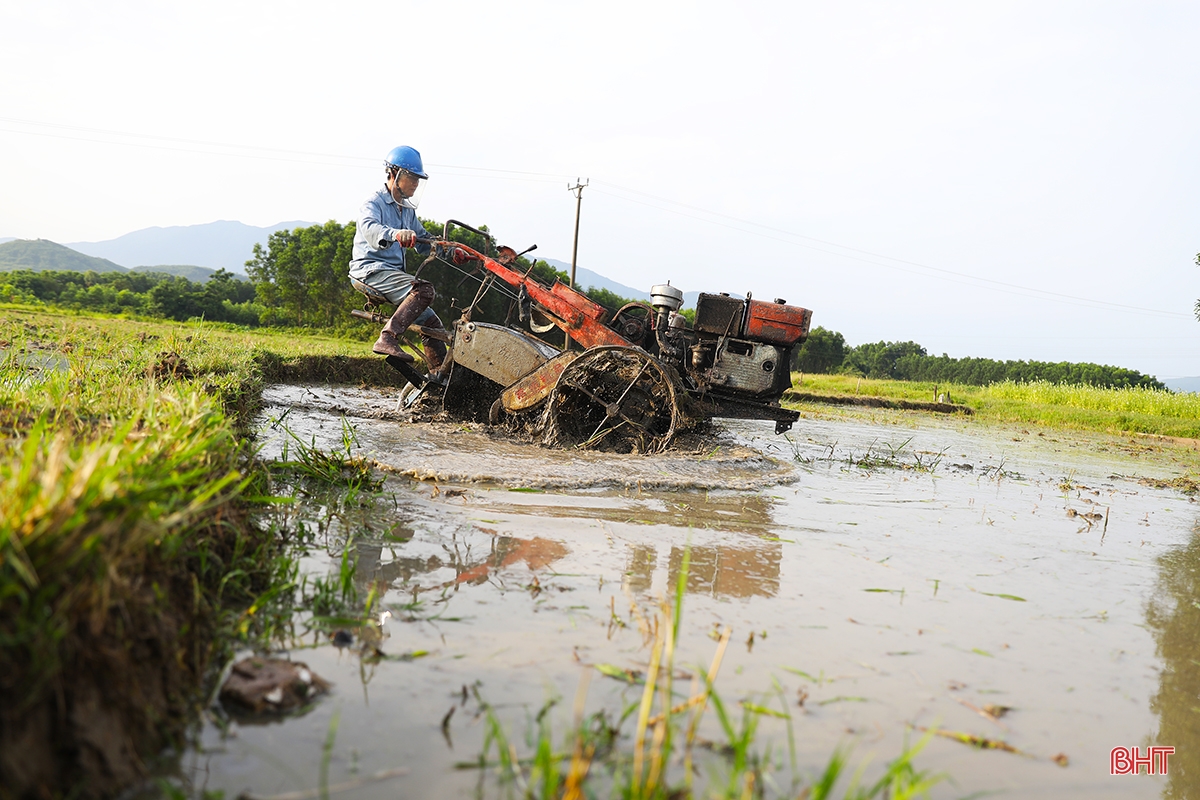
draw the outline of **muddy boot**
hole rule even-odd
[[[414,357],[400,348],[400,338],[417,317],[424,312],[432,300],[434,295],[432,284],[419,280],[414,282],[413,290],[399,305],[385,326],[373,347],[375,353],[387,356],[393,356],[407,363],[413,363]]]
[[[415,360],[412,355],[401,349],[400,341],[394,332],[385,327],[374,344],[373,349],[374,353],[386,356],[393,356],[407,363],[411,363]]]
[[[447,354],[447,347],[442,341],[423,335],[422,340],[423,350],[429,374],[434,375],[439,375]],[[435,317],[424,327],[434,330],[441,331],[445,330],[439,318]]]

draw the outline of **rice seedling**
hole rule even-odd
[[[354,426],[343,416],[341,448],[326,452],[317,447],[314,440],[305,442],[281,421],[277,425],[283,429],[289,441],[285,441],[281,457],[267,465],[273,473],[294,475],[316,482],[342,487],[348,492],[347,502],[353,502],[360,490],[375,492],[381,487],[382,481],[375,475],[372,462],[363,457],[351,455],[358,443]]]
[[[662,601],[654,617],[639,621],[648,637],[650,655],[640,683],[640,697],[613,716],[601,710],[585,720],[583,711],[587,680],[581,683],[572,726],[562,746],[556,748],[548,720],[553,701],[545,705],[530,726],[529,755],[523,756],[501,722],[498,711],[477,695],[487,728],[479,760],[458,765],[481,770],[479,795],[487,795],[487,776],[502,796],[549,800],[610,795],[635,800],[679,800],[692,797],[735,798],[789,797],[830,800],[844,784],[841,796],[847,800],[916,798],[924,796],[946,777],[917,769],[912,762],[934,734],[930,732],[891,761],[872,784],[862,785],[866,763],[846,780],[849,749],[837,747],[815,781],[801,776],[788,701],[777,681],[760,701],[752,697],[739,703],[741,715],[716,691],[717,677],[732,631],[725,627],[707,670],[699,667],[689,692],[681,702],[675,688],[677,651],[689,554],[685,552],[673,602]],[[789,773],[785,778],[769,744],[759,742],[759,721],[764,717],[785,719]],[[724,742],[705,742],[700,735],[702,721],[711,706]]]
[[[1134,387],[1117,389],[1105,389],[1083,385],[1060,385],[1043,381],[1024,383],[1006,381],[986,387],[986,396],[994,399],[1016,401],[1035,404],[1107,411],[1128,412],[1159,417],[1170,417],[1194,420],[1200,418],[1200,395]]]
[[[330,796],[328,777],[329,766],[340,721],[340,708],[335,710],[330,720],[325,741],[323,743],[319,774],[319,796],[324,800]]]
[[[1137,433],[1186,438],[1200,438],[1200,395],[1143,388],[1110,389],[1084,385],[1055,384],[1044,381],[1024,382],[1003,381],[986,386],[937,385],[937,393],[952,395],[957,403],[968,406],[974,411],[973,418],[981,422],[1044,426],[1051,428],[1119,433]],[[929,401],[936,387],[931,383],[857,378],[843,375],[807,375],[803,376],[805,389],[813,393],[836,396],[862,396],[911,401]],[[840,410],[836,413],[863,413]]]

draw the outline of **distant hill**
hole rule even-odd
[[[182,275],[192,281],[205,281],[216,269],[225,269],[239,276],[245,277],[245,262],[251,258],[255,242],[265,244],[272,232],[314,225],[303,221],[288,221],[265,227],[250,226],[240,222],[224,220],[199,225],[145,228],[110,240],[95,242],[80,242],[54,246],[75,254],[78,259],[96,259],[70,262],[61,258],[41,267],[24,256],[11,266],[4,267],[3,249],[14,244],[0,244],[0,269],[32,269],[103,270],[122,269],[119,265],[135,264],[134,270]],[[637,288],[618,283],[586,268],[577,268],[576,279],[581,286],[601,288],[633,300],[649,301],[650,285],[668,280],[669,275],[656,276],[651,284]],[[694,307],[699,292],[693,291],[684,293],[684,307]],[[569,263],[553,259],[543,259],[557,269],[569,273]],[[708,287],[707,291],[719,291],[721,287]]]
[[[1160,379],[1170,390],[1177,392],[1187,392],[1200,393],[1200,377],[1181,377],[1177,378],[1168,378]]]
[[[310,226],[315,223],[299,221],[282,222],[266,227],[257,227],[234,221],[224,220],[200,225],[145,228],[107,241],[68,243],[70,247],[80,252],[126,264],[185,264],[225,270],[241,275],[245,274],[244,263],[252,257],[254,243],[267,243],[269,235],[275,231]]]
[[[576,266],[576,283],[585,288],[595,288],[604,289],[624,298],[650,302],[649,285],[640,289],[636,289],[613,281],[593,271]],[[537,260],[545,261],[556,269],[570,273],[570,264],[565,262],[547,258],[541,258]],[[694,307],[699,295],[698,291],[684,292],[683,307]],[[652,286],[666,281],[656,280]]]
[[[135,266],[131,271],[138,272],[161,273],[183,277],[195,283],[204,283],[217,271],[206,267],[191,265],[155,265],[153,266]]]
[[[0,243],[4,243],[15,240],[15,237],[0,237]]]
[[[89,270],[100,272],[127,271],[125,268],[109,260],[83,254],[63,245],[42,239],[28,240],[16,239],[0,244],[0,270],[26,270],[41,271],[56,270],[85,272]]]

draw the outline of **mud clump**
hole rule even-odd
[[[1178,476],[1172,479],[1167,480],[1149,477],[1138,478],[1138,482],[1143,485],[1159,489],[1173,489],[1189,496],[1196,496],[1200,489],[1200,482],[1193,478],[1186,476]]]
[[[401,387],[407,380],[378,356],[362,357],[335,355],[310,355],[286,357],[266,351],[257,351],[255,359],[265,381],[283,383],[327,383],[382,387]]]
[[[279,659],[250,657],[236,663],[220,692],[222,702],[241,711],[257,714],[278,714],[300,708],[329,689],[329,684],[309,669],[306,664]]]
[[[163,351],[156,356],[157,360],[151,369],[151,375],[160,380],[190,380],[194,375],[187,361],[176,352]]]

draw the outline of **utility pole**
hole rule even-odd
[[[567,187],[575,196],[577,203],[570,276],[570,288],[574,289],[576,282],[576,270],[581,204],[583,190],[590,182],[590,178],[581,183],[578,177],[575,185]],[[569,334],[565,334],[564,347],[570,349],[570,339]]]

